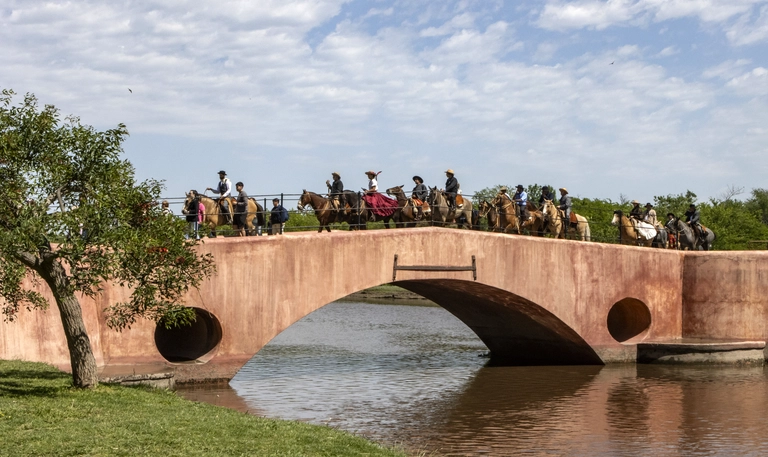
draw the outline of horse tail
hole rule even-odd
[[[591,241],[591,231],[590,227],[588,223],[586,223],[585,228],[584,235],[585,233],[585,241]]]
[[[250,200],[253,201],[256,207],[256,215],[254,219],[255,223],[253,224],[256,226],[261,226],[261,227],[265,226],[266,220],[265,213],[264,209],[255,198],[251,197]]]

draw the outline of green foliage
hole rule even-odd
[[[129,303],[116,303],[108,311],[108,325],[118,329],[128,327],[139,317],[182,323],[187,322],[194,314],[178,302],[190,287],[195,287],[214,270],[212,257],[195,254],[196,241],[184,241],[185,221],[164,214],[157,203],[163,184],[154,180],[136,183],[132,164],[120,158],[123,142],[128,133],[124,125],[101,132],[81,124],[76,117],[61,119],[57,110],[49,104],[39,110],[36,98],[28,93],[17,107],[12,104],[13,92],[5,89],[0,97],[0,215],[0,277],[3,281],[0,294],[6,319],[13,319],[21,307],[33,308],[43,306],[42,296],[25,289],[21,280],[28,271],[35,272],[48,283],[57,298],[81,293],[91,297],[97,294],[103,281],[112,281],[133,290]],[[52,277],[56,266],[66,267],[66,277]]]
[[[67,456],[80,455],[103,456],[123,455],[180,456],[363,456],[401,456],[405,455],[359,437],[332,428],[291,421],[268,419],[217,406],[184,400],[172,391],[104,385],[92,390],[70,389],[71,381],[68,375],[43,364],[0,360],[0,456]]]
[[[305,211],[304,212],[296,210],[297,211],[289,210],[289,219],[285,225],[285,231],[305,231],[316,230],[319,225],[319,222],[313,210]]]
[[[681,218],[688,209],[690,204],[695,204],[697,195],[689,190],[686,190],[685,194],[670,195],[664,196],[654,196],[654,205],[657,215],[660,220],[666,220],[666,214],[672,213]]]
[[[628,211],[627,209],[621,207],[620,203],[614,202],[609,199],[602,200],[598,199],[580,198],[572,197],[572,208],[576,213],[585,217],[588,219],[591,232],[591,237],[592,241],[608,243],[614,243],[618,242],[619,233],[617,227],[610,224],[614,211],[618,209]]]

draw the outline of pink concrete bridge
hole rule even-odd
[[[598,364],[659,358],[659,346],[674,347],[682,342],[700,341],[706,352],[720,352],[761,359],[768,333],[768,253],[756,251],[691,253],[440,228],[421,228],[362,232],[291,233],[284,236],[208,239],[200,249],[215,256],[218,273],[186,297],[186,304],[197,309],[199,320],[190,328],[167,331],[146,320],[119,334],[107,327],[101,309],[126,298],[126,291],[108,284],[96,300],[82,298],[84,314],[99,365],[107,367],[152,364],[176,369],[177,379],[228,378],[279,333],[318,308],[357,291],[390,282],[428,298],[458,317],[486,343],[495,362],[510,364]],[[69,360],[58,314],[53,307],[45,313],[24,313],[16,323],[0,323],[0,358],[44,361],[66,368]]]

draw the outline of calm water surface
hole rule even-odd
[[[442,308],[352,303],[333,303],[304,318],[273,340],[241,370],[229,385],[184,387],[179,391],[188,398],[224,405],[268,417],[299,420],[336,427],[385,443],[445,455],[725,456],[768,456],[768,372],[762,368],[627,365],[602,367],[486,367],[485,347],[472,331]]]

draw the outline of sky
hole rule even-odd
[[[124,144],[125,157],[135,165],[138,179],[164,179],[166,197],[180,197],[185,191],[215,186],[222,168],[251,195],[296,194],[305,189],[322,193],[333,171],[340,173],[347,189],[357,190],[367,185],[366,170],[381,171],[379,187],[413,186],[412,175],[421,175],[429,186],[445,186],[445,169],[453,168],[465,195],[498,184],[545,184],[568,188],[573,197],[652,200],[654,196],[694,191],[701,201],[720,197],[733,188],[765,188],[768,169],[768,0],[441,0],[274,0],[50,1],[0,0],[0,88],[35,94],[42,104],[50,104],[103,131],[124,122],[131,134]]]

